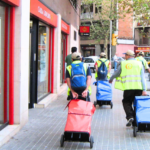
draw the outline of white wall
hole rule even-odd
[[[71,52],[71,48],[73,47],[77,47],[77,50],[80,51],[79,44],[79,39],[78,32],[78,28],[77,30],[74,26],[70,25],[70,46],[68,54],[72,53]],[[76,40],[74,40],[74,31],[76,31]]]
[[[60,14],[56,15],[58,16],[58,20],[57,27],[55,30],[55,36],[54,51],[54,93],[58,93],[58,92],[60,88],[60,59],[61,43],[61,16]]]
[[[15,39],[14,64],[14,123],[23,125],[27,122],[28,118],[28,112],[29,84],[29,59],[29,34],[30,30],[29,26],[30,18],[30,0],[20,0],[20,6],[15,8]]]

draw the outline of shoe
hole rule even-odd
[[[68,101],[71,99],[69,95],[67,98]]]
[[[132,118],[130,118],[127,123],[126,126],[128,127],[132,125],[132,122],[135,120]]]

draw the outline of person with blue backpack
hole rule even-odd
[[[68,66],[67,65],[66,72],[66,76],[67,84],[69,88],[68,91],[68,96],[71,97],[66,99],[81,99],[86,100],[86,96],[87,97],[89,98],[89,94],[91,94],[91,77],[92,77],[90,68],[84,63],[82,62],[82,58],[80,53],[76,52],[72,54],[72,64]]]
[[[103,52],[101,52],[100,57],[100,59],[98,59],[95,65],[96,67],[96,71],[95,76],[96,80],[107,80],[110,76],[111,65],[109,60],[106,59],[106,54]]]

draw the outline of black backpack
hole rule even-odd
[[[98,80],[105,80],[108,72],[108,70],[105,64],[106,61],[107,61],[109,60],[103,61],[105,62],[101,61],[100,59],[98,60],[102,62],[101,63],[100,67],[98,67]]]

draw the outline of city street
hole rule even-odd
[[[55,102],[54,100],[47,108],[41,109],[35,108],[29,110],[29,120],[27,124],[7,143],[0,148],[0,150],[75,150],[77,149],[82,150],[86,150],[90,149],[90,143],[70,142],[65,142],[63,148],[60,148],[60,140],[61,134],[63,134],[67,116],[67,110],[68,109],[64,110],[68,102],[67,99],[67,90],[60,94]],[[126,123],[125,114],[122,105],[122,98],[123,92],[116,90],[113,85],[113,107],[111,110],[109,106],[104,106],[100,108],[97,105],[95,113],[93,116],[92,125],[92,134],[94,138],[94,143],[93,150],[150,150],[150,132],[143,132],[137,133],[137,138],[133,137],[133,131],[132,127],[126,127]],[[96,99],[96,87],[92,84],[92,94],[91,99],[93,103]],[[145,73],[148,89],[150,89],[150,83],[148,80],[148,73]],[[94,82],[94,73],[92,79],[92,83]]]

